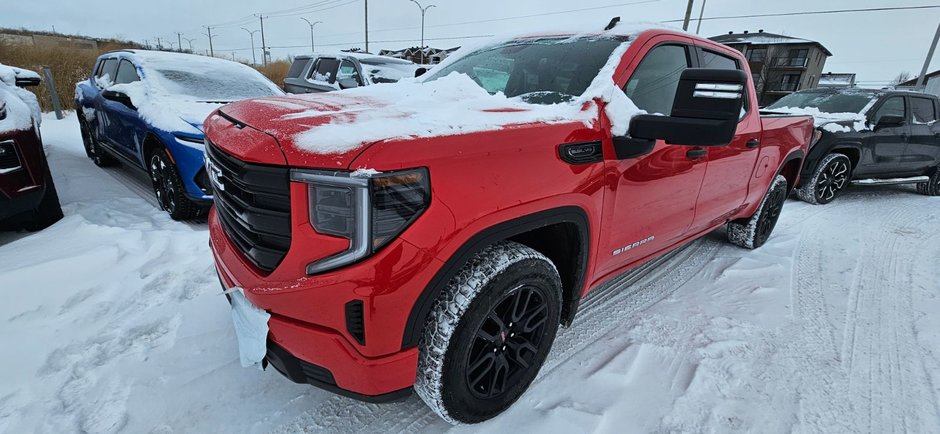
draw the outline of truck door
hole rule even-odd
[[[879,106],[874,108],[873,115],[869,118],[872,130],[863,140],[863,151],[858,166],[853,172],[853,178],[903,176],[909,169],[905,167],[905,157],[909,138],[911,130],[904,96],[898,95],[886,98]],[[900,123],[885,124],[886,119],[900,119]]]
[[[707,147],[707,167],[696,207],[695,217],[690,232],[700,232],[724,223],[743,206],[748,196],[748,186],[754,174],[754,170],[760,150],[760,142],[762,129],[760,119],[753,101],[751,100],[752,92],[748,91],[743,110],[733,141],[725,146]],[[741,61],[730,56],[705,49],[698,48],[702,68],[745,70]]]
[[[668,145],[660,139],[651,153],[635,158],[605,162],[610,192],[606,195],[602,230],[605,236],[600,237],[596,273],[600,276],[616,271],[627,265],[654,254],[672,245],[686,233],[692,221],[707,161],[702,149],[684,146]],[[690,39],[678,41],[674,37],[652,39],[642,48],[625,73],[630,78],[620,77],[618,83],[626,83],[623,90],[639,108],[651,113],[670,114],[681,73],[692,65],[694,53]]]
[[[940,126],[937,122],[937,113],[934,99],[926,97],[909,96],[912,117],[911,134],[908,142],[905,163],[913,171],[912,175],[926,174],[940,163]]]

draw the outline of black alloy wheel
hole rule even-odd
[[[838,194],[843,190],[848,183],[850,174],[849,165],[847,158],[835,158],[827,164],[818,177],[815,187],[816,198],[818,203],[828,203],[835,199]]]
[[[176,192],[176,188],[173,181],[175,175],[175,171],[171,165],[166,162],[158,152],[151,157],[149,170],[151,175],[154,190],[161,209],[166,211],[172,215],[176,211],[177,205],[175,200]]]
[[[761,216],[758,221],[755,239],[755,245],[760,246],[766,243],[773,231],[779,218],[785,202],[787,198],[787,191],[784,187],[783,189],[775,189],[768,195],[763,207]]]
[[[531,285],[524,285],[506,295],[488,313],[476,333],[466,360],[466,375],[467,387],[476,398],[483,399],[497,398],[508,390],[507,385],[516,384],[526,371],[533,367],[533,363],[544,341],[544,333],[549,317],[549,306],[542,288]]]

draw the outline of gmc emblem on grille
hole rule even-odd
[[[224,176],[220,169],[216,168],[212,163],[207,161],[208,172],[210,180],[215,187],[216,188],[221,191],[225,191],[225,187],[223,182]]]

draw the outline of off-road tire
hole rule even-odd
[[[730,222],[727,228],[728,238],[731,243],[744,248],[753,249],[761,247],[769,238],[779,218],[784,203],[787,197],[788,183],[785,177],[781,175],[777,175],[755,214],[751,218]]]
[[[494,417],[514,403],[534,380],[547,356],[559,327],[562,302],[561,293],[562,287],[558,272],[552,262],[539,252],[514,242],[500,242],[486,248],[472,258],[449,283],[435,304],[424,330],[419,346],[419,360],[414,390],[440,417],[451,423],[477,423]],[[522,315],[500,307],[518,306],[522,298],[526,299],[523,311],[539,313],[538,317]],[[537,329],[510,322],[510,328],[502,318],[523,318],[520,322],[530,326],[536,322]],[[477,375],[476,387],[471,386],[470,373],[493,372],[491,376]],[[527,368],[514,362],[520,354],[526,354]],[[501,371],[505,380],[502,387],[496,387]],[[535,348],[523,352],[523,342],[527,342]],[[492,365],[478,364],[485,359],[492,360]],[[478,370],[489,366],[495,370]]]
[[[816,205],[828,204],[837,198],[848,186],[851,180],[852,166],[851,160],[846,155],[833,153],[828,155],[821,160],[808,182],[803,184],[796,191],[799,198],[808,203]]]
[[[918,183],[917,188],[918,193],[923,194],[929,196],[940,196],[940,167],[936,167],[933,171],[928,182]]]
[[[149,155],[147,168],[150,175],[153,189],[159,205],[161,209],[167,212],[173,220],[181,221],[193,219],[199,215],[201,208],[185,195],[185,188],[177,169],[164,148],[158,148]]]

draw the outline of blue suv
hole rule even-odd
[[[212,203],[211,188],[204,162],[203,120],[212,112],[224,104],[238,100],[284,94],[279,88],[254,69],[240,63],[198,55],[140,50],[128,50],[108,53],[99,57],[88,79],[76,84],[75,104],[86,153],[98,166],[105,167],[120,162],[127,166],[144,171],[152,181],[154,191],[160,205],[174,220],[185,220],[200,216]]]

